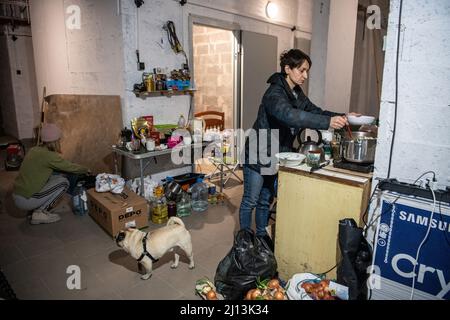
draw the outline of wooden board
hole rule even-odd
[[[367,198],[370,191],[370,181],[356,185],[323,179],[315,174],[309,175],[280,170],[279,176],[275,246],[275,253],[278,264],[278,271],[282,279],[289,280],[294,274],[303,272],[320,273],[328,271],[339,261],[338,236],[338,228],[339,220],[346,218],[353,218],[356,222],[360,222],[360,217],[363,212],[363,206],[367,204]],[[334,278],[336,274],[336,269],[328,274],[328,278]]]
[[[63,136],[61,140],[61,145],[64,158],[73,162],[81,164],[90,168],[93,173],[100,173],[105,172],[112,173],[114,169],[113,155],[110,146],[117,143],[122,126],[122,117],[120,96],[80,95],[52,95],[45,98],[48,102],[48,108],[45,115],[45,121],[51,123],[55,123],[63,130]]]

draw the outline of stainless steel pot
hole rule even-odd
[[[377,139],[375,133],[370,132],[355,131],[357,132],[352,132],[352,138],[347,136],[343,138],[342,145],[342,157],[346,160],[350,162],[361,163],[373,163],[375,158],[375,154]]]

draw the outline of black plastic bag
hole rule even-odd
[[[348,287],[349,289],[349,300],[367,300],[367,281],[369,274],[367,270],[371,264],[372,258],[372,252],[371,248],[363,235],[363,230],[357,226],[356,222],[352,219],[344,219],[339,221],[339,243],[342,259],[337,268],[337,282]]]
[[[223,295],[226,300],[243,300],[247,291],[256,287],[256,282],[259,277],[262,280],[275,277],[277,269],[277,263],[274,254],[269,245],[264,238],[258,237],[250,230],[239,230],[235,237],[234,244],[230,251],[219,264],[216,271],[215,279],[215,285],[218,292]]]

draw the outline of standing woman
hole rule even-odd
[[[30,149],[26,155],[21,165],[19,173],[14,183],[13,198],[17,207],[23,210],[33,210],[30,222],[32,224],[52,223],[61,220],[59,214],[49,212],[70,186],[67,177],[57,172],[63,172],[78,174],[83,174],[88,172],[87,168],[73,163],[62,158],[60,146],[61,130],[54,124],[47,123],[43,125],[41,132],[41,139],[43,144]]]
[[[251,229],[253,208],[255,209],[256,235],[267,239],[266,229],[269,217],[269,207],[275,195],[274,185],[277,175],[273,169],[274,165],[271,161],[267,164],[261,161],[262,156],[266,155],[273,159],[273,152],[288,152],[293,151],[293,142],[300,129],[305,128],[326,130],[330,128],[335,129],[340,129],[348,124],[346,115],[323,110],[312,103],[305,95],[300,87],[308,77],[308,73],[312,63],[308,55],[297,49],[292,49],[281,54],[280,61],[281,72],[273,74],[267,81],[270,85],[263,96],[256,120],[253,126],[256,133],[247,137],[245,152],[245,163],[243,167],[244,183],[244,192],[240,208],[240,229]],[[271,130],[278,130],[279,148],[271,148]],[[258,141],[266,136],[260,131],[263,129],[267,130],[267,143]],[[257,146],[255,150],[249,150],[252,145]]]

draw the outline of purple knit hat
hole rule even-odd
[[[41,140],[44,142],[51,142],[59,140],[61,137],[61,131],[57,125],[50,123],[44,123],[42,127],[41,134]]]

